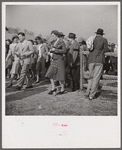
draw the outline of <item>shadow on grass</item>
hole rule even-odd
[[[6,98],[6,102],[16,101],[17,100],[21,100],[28,97],[41,93],[45,91],[47,91],[47,87],[41,87],[39,88],[38,88],[27,90],[21,92],[10,94],[12,95],[7,95]]]
[[[45,85],[49,85],[50,83],[49,82],[41,81],[41,82],[37,84],[33,84],[34,89],[36,87],[37,87]],[[12,88],[6,88],[6,93],[11,93],[16,91],[11,87]],[[25,84],[24,86],[26,86]]]

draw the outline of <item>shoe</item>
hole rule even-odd
[[[85,97],[89,97],[89,93],[87,92],[85,92],[84,95]]]
[[[74,88],[72,88],[72,92],[76,91],[76,89]]]
[[[96,96],[93,97],[89,96],[89,100],[96,99]]]
[[[56,94],[60,95],[65,93],[65,89],[64,91],[61,91]]]
[[[94,97],[89,97],[89,100],[92,100],[93,98]]]
[[[11,78],[11,75],[10,75],[5,78],[9,79]]]
[[[15,88],[13,89],[20,91],[22,87],[16,86],[12,88]]]
[[[26,89],[33,88],[32,84],[31,86],[27,87],[24,88]]]
[[[52,95],[54,91],[55,93],[57,89],[55,87],[55,89],[50,91],[50,92],[47,94]]]
[[[9,84],[9,85],[5,87],[8,88],[12,87],[12,84]]]
[[[37,83],[39,83],[39,81],[34,82]]]

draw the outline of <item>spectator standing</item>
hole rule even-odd
[[[10,78],[10,69],[11,71],[13,61],[12,60],[12,56],[10,57],[9,58],[6,63],[6,78]],[[7,39],[6,42],[6,58],[9,52],[10,44],[12,43],[10,39]]]
[[[68,64],[67,55],[69,50],[70,44],[70,43],[67,39],[66,37],[65,39],[65,35],[61,32],[60,33],[60,39],[61,37],[64,42],[66,46],[66,52],[67,53],[63,54],[65,66],[65,86],[68,87],[70,85],[71,81],[69,69]]]
[[[88,55],[83,55],[83,59],[82,57],[83,61],[83,71],[87,71],[88,69]],[[86,41],[83,40],[83,41],[79,43],[81,48],[82,48],[83,51],[88,51],[88,50],[87,46]]]
[[[95,37],[93,45],[93,49],[90,51],[89,56],[89,61],[88,59],[89,67],[89,77],[87,91],[86,90],[85,96],[88,96],[90,101],[91,100],[94,98],[98,88],[101,75],[102,75],[103,65],[104,62],[105,64],[105,57],[104,53],[108,50],[108,44],[107,39],[106,39],[103,37],[104,33],[103,34],[103,29],[99,28],[96,33],[96,37]]]
[[[110,59],[109,63],[110,61],[110,66],[112,70],[113,71],[117,71],[117,57],[111,56],[110,55],[109,61]],[[111,43],[110,52],[114,52],[115,48],[115,44],[113,43]]]
[[[31,56],[31,60],[30,69],[30,73],[32,80],[35,80],[36,70],[36,65],[38,56],[37,53],[37,47],[38,46],[34,45],[34,41],[32,40],[28,40],[32,42],[34,50],[34,52]]]
[[[49,67],[45,65],[49,64],[49,60],[48,49],[47,44],[44,38],[43,41],[43,42],[41,50],[42,54],[41,60],[42,66],[42,68],[41,75],[44,80],[47,69],[46,67]]]
[[[80,87],[80,83],[79,85],[80,81],[80,48],[79,43],[75,40],[76,36],[77,35],[73,33],[69,33],[69,36],[68,37],[71,44],[71,45],[69,49],[69,51],[67,55],[68,59],[68,64],[70,68],[70,72],[72,80],[72,86],[71,84],[72,91],[75,91],[79,89]]]

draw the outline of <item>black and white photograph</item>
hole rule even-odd
[[[120,2],[113,2],[2,2],[2,94],[2,112],[3,126],[2,130],[3,134],[3,148],[120,148],[120,64]]]

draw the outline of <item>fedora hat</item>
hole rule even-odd
[[[73,33],[69,33],[69,36],[67,37],[72,38],[76,38],[76,34]]]
[[[115,46],[115,44],[113,43],[111,43],[111,46]]]
[[[34,39],[37,40],[41,40],[43,39],[39,36],[38,36]]]
[[[55,34],[57,36],[61,35],[60,34],[57,30],[53,30],[51,33],[51,34]]]
[[[96,31],[98,32],[94,32],[97,34],[104,35],[106,33],[103,33],[103,29],[100,28]]]
[[[62,37],[66,36],[61,32],[59,32],[60,36]]]

